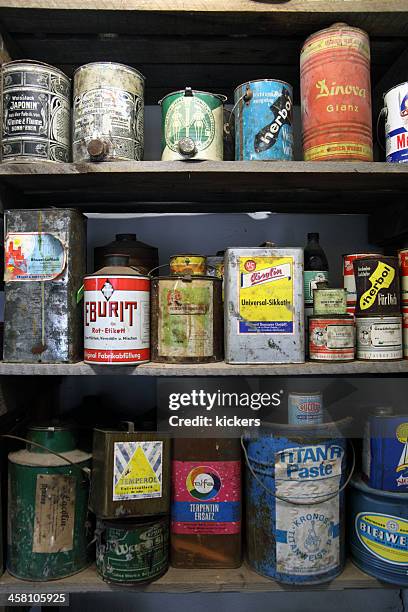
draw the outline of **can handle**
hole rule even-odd
[[[190,274],[178,274],[173,276],[182,276],[184,281],[188,282],[191,282],[192,280],[192,275]],[[169,264],[162,264],[152,269],[148,272],[148,276],[151,276],[154,271],[165,267],[169,267]]]
[[[246,447],[244,443],[244,436],[242,435],[240,439],[241,440],[241,444],[244,454],[246,464],[251,473],[251,474],[267,493],[279,500],[294,505],[313,506],[330,500],[338,496],[348,485],[353,475],[355,469],[356,459],[354,446],[350,439],[349,442],[352,449],[352,464],[347,478],[343,485],[335,493],[328,495],[314,495],[314,498],[323,498],[316,501],[292,501],[291,499],[280,496],[266,486],[258,477],[255,473],[250,463]],[[278,454],[283,451],[279,451]]]
[[[385,116],[387,112],[385,107],[383,107],[380,111],[377,118],[376,127],[376,131],[377,141],[381,149],[385,152],[386,150],[382,143],[382,137],[380,140],[379,130],[379,126],[381,118],[383,115]]]
[[[234,113],[235,115],[235,113],[237,106],[242,102],[240,101],[244,101],[247,106],[253,97],[253,92],[250,88],[249,84],[247,84],[245,93],[241,96],[240,97],[234,105],[229,115],[229,120],[226,122],[225,127],[228,126],[228,130],[230,130],[226,133],[230,133],[231,127],[231,118]]]

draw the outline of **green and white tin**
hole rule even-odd
[[[159,101],[162,108],[162,161],[193,159],[199,161],[206,160],[223,161],[223,153],[224,103],[227,98],[222,95],[198,91],[187,87],[183,90],[172,92]]]

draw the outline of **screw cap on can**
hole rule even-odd
[[[109,144],[101,139],[91,139],[87,145],[87,149],[89,154],[92,161],[100,161],[104,159],[107,155],[109,151]]]
[[[184,156],[185,157],[192,157],[197,154],[197,150],[196,145],[193,139],[186,137],[187,138],[182,138],[178,143],[178,147],[180,154]]]

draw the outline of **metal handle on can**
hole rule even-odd
[[[182,280],[187,282],[191,282],[192,280],[192,275],[190,274],[177,274],[173,276],[182,276]],[[147,275],[150,276],[151,276],[153,271],[166,267],[170,267],[169,264],[162,264],[150,270]]]
[[[245,101],[245,104],[248,105],[253,97],[253,91],[251,90],[249,85],[246,86],[246,91],[237,101],[230,112],[228,121],[225,125],[225,129],[227,125],[229,131],[230,129],[232,115],[236,113],[235,112],[237,107],[241,102],[241,101]],[[228,132],[226,133],[230,133],[230,131]]]
[[[376,129],[376,131],[377,141],[380,147],[383,151],[387,151],[386,150],[382,143],[380,139],[379,132],[379,126],[382,115],[386,115],[387,112],[385,107],[383,107],[380,111],[377,118]]]
[[[244,454],[246,464],[251,473],[251,474],[267,493],[279,500],[294,505],[313,506],[330,500],[338,496],[348,485],[354,473],[356,461],[356,456],[354,446],[350,439],[348,441],[352,449],[352,463],[348,477],[344,483],[335,493],[327,495],[315,495],[314,498],[320,498],[316,501],[302,501],[300,500],[294,501],[289,498],[287,498],[280,496],[266,486],[258,477],[255,473],[250,463],[246,447],[244,443],[244,436],[242,435],[240,439],[241,440],[241,444]],[[279,454],[284,451],[280,451],[276,454]]]

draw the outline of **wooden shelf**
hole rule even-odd
[[[352,213],[369,212],[382,207],[392,194],[392,202],[405,201],[408,188],[408,164],[351,162],[177,162],[146,161],[142,162],[108,162],[97,164],[62,164],[49,162],[27,163],[5,163],[0,165],[0,183],[24,197],[12,199],[11,205],[18,207],[59,206],[76,206],[88,212],[106,211],[163,212],[228,212],[262,210],[296,212]]]
[[[170,364],[152,363],[142,364],[136,367],[132,366],[94,366],[80,362],[73,364],[29,364],[0,362],[0,375],[57,375],[61,376],[70,375],[74,376],[81,375],[128,375],[166,377],[197,377],[252,376],[337,376],[341,375],[348,376],[360,375],[373,376],[408,375],[408,360],[399,360],[386,362],[367,362],[357,361],[346,363],[314,363],[308,362],[303,364],[237,365],[231,365],[223,362],[208,364]]]
[[[308,590],[318,591],[354,589],[398,588],[387,585],[364,573],[349,561],[342,574],[332,582],[310,587],[297,587],[293,585],[284,585],[263,577],[255,573],[244,564],[239,569],[231,570],[184,570],[172,568],[159,580],[143,587],[136,587],[130,590],[160,593],[226,592],[262,592]],[[106,584],[97,576],[95,567],[93,566],[71,577],[50,582],[31,582],[19,580],[11,576],[6,572],[0,579],[0,593],[50,593],[54,592],[75,593],[85,593],[120,590],[126,589]]]

